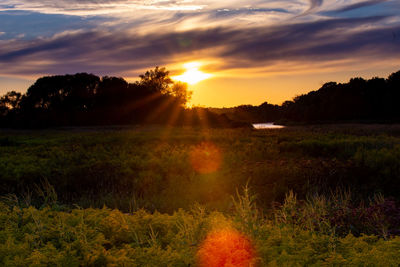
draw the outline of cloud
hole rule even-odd
[[[387,0],[368,0],[370,1],[365,1],[352,4],[341,7],[338,8],[331,11],[332,12],[344,12],[365,7],[372,6],[370,5],[375,5],[381,3],[389,1]]]
[[[229,26],[246,27],[258,25],[269,25],[286,20],[303,9],[305,3],[297,1],[286,3],[282,9],[282,0],[273,1],[255,0],[250,3],[243,0],[220,1],[210,0],[158,0],[138,1],[118,0],[114,1],[102,0],[98,1],[88,0],[73,0],[69,1],[59,0],[46,1],[30,0],[3,0],[5,4],[0,6],[0,18],[6,27],[24,30],[27,37],[34,35],[46,36],[67,30],[78,29],[77,24],[83,29],[93,28],[95,24],[100,30],[111,31],[120,31],[125,29],[143,34],[151,32],[180,31]],[[35,27],[29,27],[32,23]],[[48,23],[42,22],[47,20]]]
[[[301,68],[313,71],[340,64],[344,67],[355,64],[383,64],[398,59],[400,38],[392,38],[400,35],[400,18],[392,11],[400,8],[399,1],[371,0],[367,1],[347,0],[255,0],[251,1],[239,0],[224,1],[208,0],[150,0],[144,1],[110,0],[4,0],[0,6],[1,31],[7,33],[0,37],[0,75],[10,75],[22,77],[36,77],[46,74],[59,74],[81,72],[91,72],[102,75],[135,76],[157,65],[173,66],[182,61],[202,60],[215,62],[206,67],[212,72],[239,72],[245,69],[249,72],[275,72]],[[360,16],[347,15],[343,18],[330,14],[351,11],[374,4],[379,5],[381,16],[372,15]],[[387,10],[386,4],[391,4],[391,10]]]
[[[318,60],[323,58],[336,58],[339,56],[349,56],[367,46],[374,46],[381,48],[388,46],[397,48],[390,38],[392,31],[398,31],[400,26],[395,27],[390,29],[374,28],[373,25],[385,19],[385,17],[373,17],[371,18],[341,19],[328,20],[308,23],[301,23],[293,25],[287,25],[272,27],[249,32],[245,31],[237,38],[231,41],[230,49],[227,49],[222,56],[245,58],[253,60],[264,60],[271,61],[277,59],[282,59],[307,58],[307,60]],[[382,49],[382,54],[387,53]]]
[[[313,10],[318,7],[319,7],[323,4],[323,0],[308,0],[310,1],[310,5],[308,10],[306,11],[309,12]]]
[[[372,17],[370,18],[340,19],[329,19],[322,21],[264,27],[258,27],[239,29],[232,27],[223,27],[201,30],[193,30],[182,32],[170,32],[141,35],[133,35],[126,32],[84,31],[65,32],[49,38],[40,38],[33,40],[18,40],[0,41],[0,75],[17,74],[21,76],[40,74],[54,74],[73,73],[83,71],[103,75],[107,74],[112,75],[135,76],[144,70],[159,65],[173,64],[189,58],[213,58],[221,64],[212,68],[216,71],[245,68],[258,68],[266,66],[272,71],[282,68],[282,63],[307,66],[312,61],[314,65],[329,66],[329,62],[336,62],[340,60],[365,63],[378,60],[384,64],[386,60],[399,59],[400,49],[400,40],[393,39],[393,32],[400,36],[400,25],[376,26],[385,21],[387,17]]]
[[[179,12],[209,11],[222,10],[233,13],[238,10],[259,11],[276,11],[282,10],[282,6],[286,10],[297,13],[303,11],[308,5],[308,0],[274,0],[270,1],[262,0],[255,0],[251,1],[245,0],[232,0],[228,1],[210,0],[97,0],[70,0],[72,1],[63,0],[3,0],[0,6],[0,10],[20,10],[50,14],[78,15],[79,16],[110,16],[117,17],[123,14],[128,14],[132,17],[140,14],[133,14],[131,13],[140,10],[151,10],[155,13],[165,11],[169,11],[170,13]],[[323,0],[311,0],[313,5],[317,5]]]
[[[92,15],[106,15],[141,9],[166,10],[199,10],[205,6],[201,4],[197,4],[192,1],[164,0],[151,0],[147,1],[135,0],[69,0],[71,1],[62,0],[3,0],[3,4],[0,5],[0,9],[7,10],[20,10],[31,11],[49,14],[60,14],[85,16]]]

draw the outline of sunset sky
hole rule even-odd
[[[233,0],[225,1],[207,0],[46,0],[0,0],[0,94],[13,90],[24,92],[37,78],[46,75],[86,72],[98,75],[120,76],[134,82],[138,75],[157,66],[166,66],[173,76],[182,75],[187,67],[192,68],[192,73],[200,73],[203,80],[188,86],[194,91],[192,103],[196,105],[220,107],[247,104],[257,105],[266,102],[279,104],[299,94],[318,89],[324,83],[330,81],[346,82],[351,77],[370,78],[374,76],[387,77],[390,73],[400,70],[400,0],[255,0],[251,1]]]

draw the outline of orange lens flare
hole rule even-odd
[[[229,229],[225,229],[210,233],[206,238],[200,248],[197,254],[199,266],[202,267],[249,267],[255,266],[255,251],[249,239],[237,231]]]
[[[208,142],[202,142],[190,151],[190,161],[191,165],[196,172],[203,174],[207,174],[212,173],[216,171],[220,168],[222,159],[221,152],[219,148],[213,144]]]

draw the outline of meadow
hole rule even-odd
[[[240,258],[250,257],[252,266],[363,265],[397,266],[400,261],[400,205],[400,125],[346,125],[302,126],[273,130],[231,129],[212,129],[152,126],[64,128],[47,130],[1,130],[0,135],[0,192],[2,196],[0,214],[0,265],[15,266],[205,266],[204,257],[218,262],[221,256],[204,243],[210,234],[222,231],[226,237],[235,238],[235,233],[241,233],[251,244],[251,249],[241,251]]]

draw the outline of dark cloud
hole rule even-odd
[[[313,9],[322,5],[323,4],[323,0],[310,0],[310,5],[309,9]]]
[[[356,31],[357,27],[372,25],[385,17],[374,17],[373,18],[341,19],[328,20],[315,22],[281,26],[267,29],[261,29],[251,32],[244,32],[232,41],[228,47],[221,56],[229,58],[234,57],[246,59],[252,62],[260,61],[262,63],[277,60],[301,60],[308,61],[329,60],[341,58],[351,58],[355,56],[361,56],[354,53],[364,52],[367,47],[378,51],[381,56],[387,56],[394,51],[400,51],[400,43],[394,43],[392,32],[400,32],[400,25],[385,29],[379,28],[375,29],[372,27],[368,29]]]
[[[301,15],[306,15],[310,13],[323,4],[323,0],[309,0],[309,5],[310,3],[309,8]]]
[[[240,9],[228,10],[213,10],[212,12],[208,11],[207,12],[211,18],[215,16],[215,17],[219,17],[223,16],[232,17],[240,15],[246,15],[260,13],[268,13],[272,12],[281,13],[290,13],[287,9],[279,8],[253,8],[255,9],[247,8],[238,8]]]
[[[311,62],[320,63],[341,59],[360,59],[372,57],[380,60],[397,57],[400,52],[400,40],[393,38],[393,33],[400,35],[400,25],[383,28],[372,27],[385,19],[385,17],[370,17],[372,18],[335,19],[297,24],[290,24],[271,27],[258,27],[242,29],[224,28],[217,28],[206,30],[195,30],[184,32],[165,33],[142,35],[132,35],[125,32],[104,32],[96,31],[67,33],[50,38],[30,41],[17,40],[2,43],[0,47],[0,67],[3,73],[31,75],[38,73],[71,73],[79,71],[93,72],[101,74],[126,73],[169,63],[184,56],[193,55],[197,57],[212,57],[222,59],[225,63],[224,69],[264,66],[274,66],[276,61],[297,62]]]
[[[373,5],[379,4],[380,3],[387,2],[387,0],[368,0],[370,1],[366,1],[353,4],[346,6],[330,11],[331,12],[338,12],[336,13],[350,11],[352,10],[361,8],[366,7]]]

